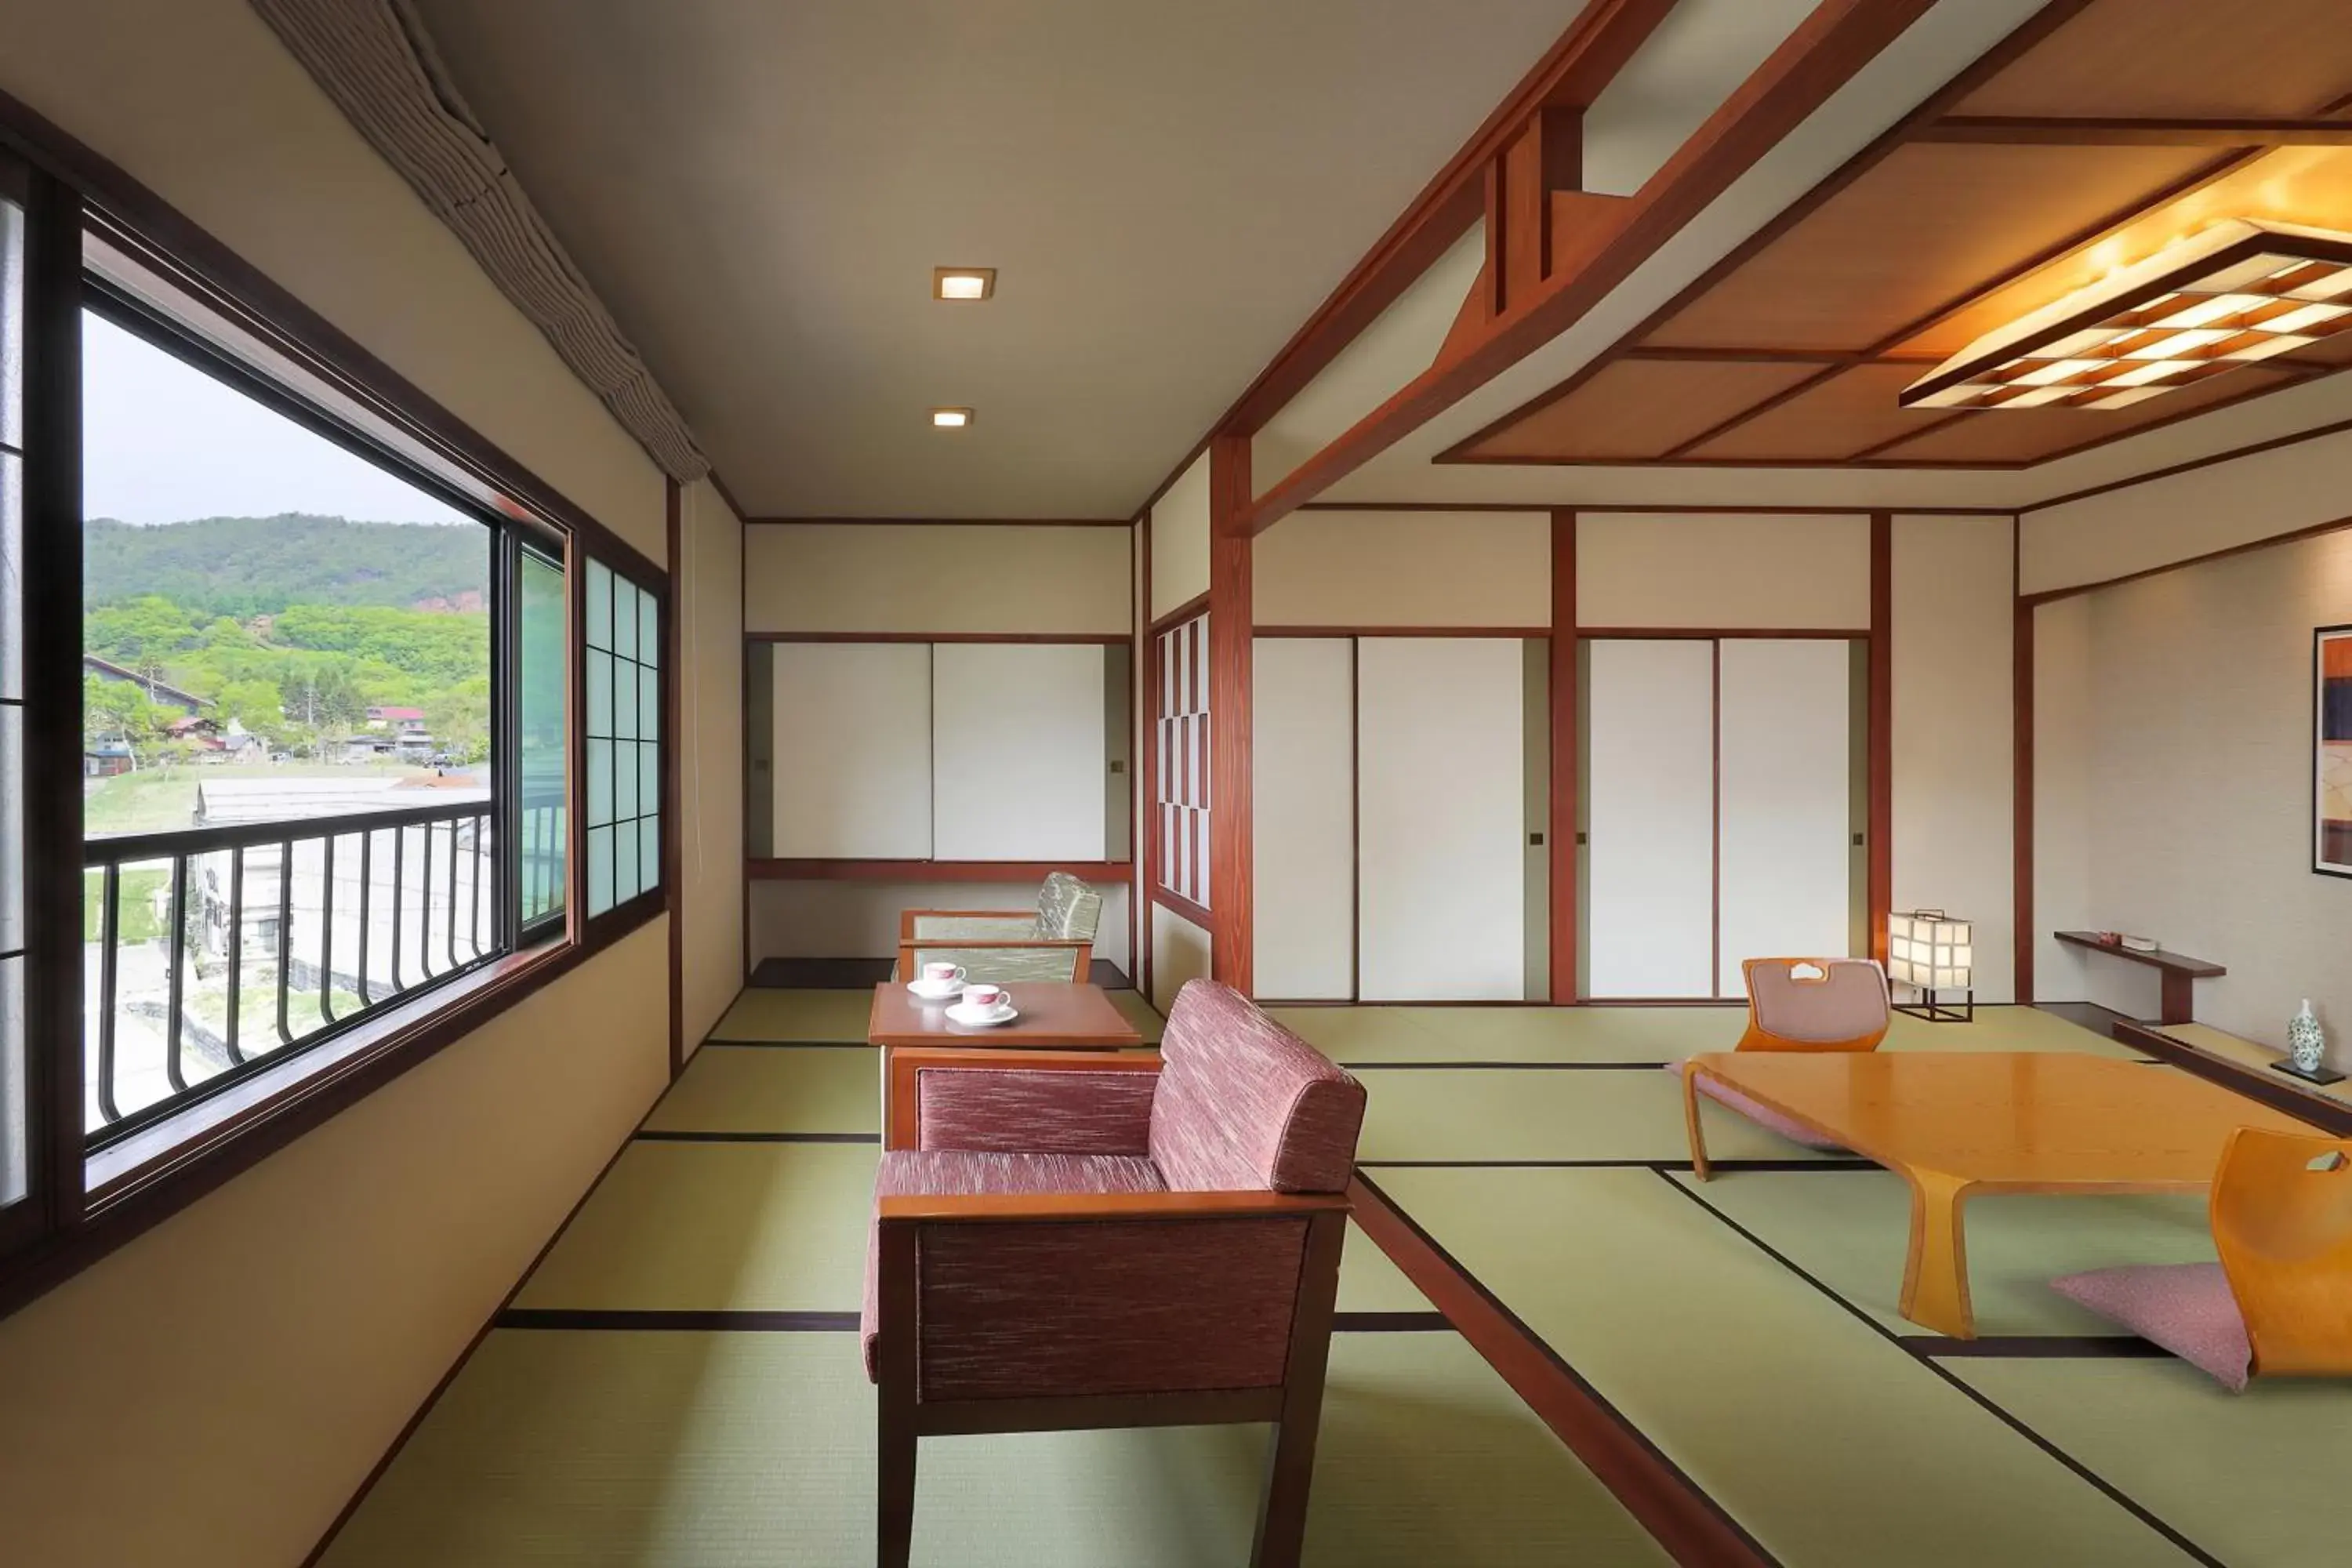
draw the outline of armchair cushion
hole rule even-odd
[[[876,1180],[877,1210],[882,1197],[977,1194],[1139,1193],[1167,1190],[1150,1160],[1138,1156],[1092,1155],[961,1151],[900,1151],[885,1152]],[[878,1235],[870,1225],[860,1322],[866,1370],[870,1380],[877,1373],[875,1349],[877,1322]]]
[[[1027,915],[909,911],[908,934],[923,941],[1008,941],[1052,935],[1039,928],[1038,921]]]
[[[2251,1375],[2252,1356],[2246,1324],[2221,1263],[2128,1265],[2066,1276],[2052,1281],[2052,1289],[2200,1369],[2233,1392],[2243,1392]]]
[[[1150,1124],[1150,1154],[1171,1191],[1267,1190],[1296,1193],[1336,1193],[1347,1188],[1366,1101],[1362,1084],[1226,985],[1197,978],[1182,987],[1171,1011],[1161,1044],[1162,1069]]]
[[[923,1068],[916,1077],[918,1135],[920,1150],[1015,1152],[1041,1155],[1101,1155],[1148,1156],[1151,1107],[1157,1079],[1156,1064],[1145,1063],[1133,1071],[1079,1071],[988,1067]]]

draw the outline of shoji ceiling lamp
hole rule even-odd
[[[1914,408],[2010,409],[2053,406],[2115,410],[2317,342],[2352,327],[2352,233],[2229,219],[1981,338],[1901,393],[1899,404]]]
[[[1892,983],[1911,986],[1920,996],[1917,1005],[1906,1009],[1925,1019],[1940,1022],[1973,1021],[1972,921],[1949,918],[1943,910],[1931,909],[1888,914],[1888,977]],[[1938,1003],[1939,993],[1964,992],[1965,1012]]]

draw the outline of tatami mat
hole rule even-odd
[[[2055,1293],[2047,1282],[2063,1274],[2124,1264],[2211,1261],[2214,1252],[2202,1194],[2079,1196],[2000,1194],[1970,1198],[1965,1207],[1967,1272],[1979,1335],[2090,1335],[2120,1333],[2114,1324]],[[1875,1168],[1831,1174],[1727,1171],[1705,1184],[1678,1175],[1688,1188],[1795,1266],[1896,1333],[1929,1335],[1932,1331],[1902,1318],[1897,1309],[1908,1236],[1909,1192],[1900,1177]]]
[[[500,1331],[487,1341],[326,1554],[328,1568],[773,1568],[776,1564],[852,1565],[873,1561],[873,1396],[850,1334]],[[1456,1335],[1345,1334],[1334,1342],[1306,1556],[1321,1568],[1651,1568],[1668,1560]],[[925,1439],[919,1460],[915,1562],[939,1568],[1224,1568],[1246,1561],[1262,1473],[1265,1428],[1234,1426]]]
[[[645,1121],[648,1132],[879,1134],[880,1054],[876,1048],[777,1049],[713,1046],[698,1051]]]
[[[1809,1568],[1972,1568],[2026,1563],[2105,1568],[2189,1562],[2178,1548],[1900,1348],[1860,1325],[1845,1309],[1750,1245],[1655,1173],[1632,1170],[1392,1170],[1375,1173],[1388,1194],[1785,1563]]]
[[[1654,1068],[1581,1069],[1463,1068],[1367,1068],[1360,1075],[1368,1088],[1367,1113],[1358,1154],[1362,1162],[1683,1161],[1689,1158],[1678,1078]],[[1716,1159],[1820,1159],[1829,1157],[1809,1151],[1708,1101],[1701,1105],[1708,1152]]]
[[[860,1304],[866,1223],[879,1148],[869,1144],[636,1142],[625,1150],[515,1300],[520,1308],[617,1310],[856,1310]]]
[[[712,1031],[710,1038],[727,1040],[799,1042],[866,1042],[873,994],[867,989],[793,989],[755,987],[744,990]]]
[[[2352,1472],[2352,1384],[2288,1380],[2254,1383],[2244,1394],[2232,1395],[2193,1369],[2169,1360],[1984,1360],[1953,1363],[1954,1373],[2231,1568],[2330,1568],[2352,1558],[2352,1490],[2342,1483]]]
[[[1273,1015],[1342,1065],[1420,1061],[1664,1062],[1696,1053],[1734,1049],[1746,1026],[1745,1006],[1603,1006],[1569,1007],[1383,1006],[1276,1008]],[[1986,1006],[1968,1024],[1932,1024],[1898,1012],[1883,1048],[1903,1050],[2078,1051],[2130,1058],[2138,1054],[2056,1015],[2028,1007]]]

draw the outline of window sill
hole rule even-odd
[[[658,897],[623,911],[626,923],[599,924],[594,939],[558,938],[508,956],[379,1015],[336,1039],[296,1057],[89,1157],[84,1165],[88,1196],[85,1221],[0,1262],[1,1319],[495,1018],[665,910]]]

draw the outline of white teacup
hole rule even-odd
[[[966,972],[963,967],[950,963],[934,962],[922,964],[920,978],[926,987],[935,991],[943,992],[963,982]]]
[[[981,1013],[994,1013],[1008,1004],[1009,998],[1005,989],[1000,985],[986,984],[978,984],[966,986],[962,993],[961,1001],[966,1007]]]

